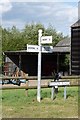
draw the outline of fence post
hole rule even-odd
[[[28,96],[28,82],[30,81],[26,80],[26,84],[27,88],[25,90],[26,96]]]

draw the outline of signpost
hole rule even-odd
[[[37,45],[28,45],[27,43],[27,52],[39,52],[39,46]]]
[[[64,86],[64,99],[66,99],[66,86],[69,86],[70,84],[70,82],[68,81],[51,81],[49,84],[50,87],[52,87],[52,93],[51,98],[54,99],[55,91],[55,86],[60,86],[58,87]]]
[[[42,30],[37,31],[39,32],[38,41],[39,48],[38,59],[38,80],[37,93],[37,101],[40,102],[41,97],[40,93],[41,85],[41,42]]]
[[[39,48],[38,59],[38,80],[37,93],[37,101],[40,102],[41,97],[40,93],[41,85],[41,48],[42,48],[41,44],[52,43],[52,36],[42,36],[42,30],[41,29],[37,32],[39,32],[38,41]]]
[[[42,53],[52,53],[53,51],[53,46],[42,46]]]
[[[49,86],[65,86],[70,85],[70,82],[68,81],[54,81],[56,82],[52,81],[49,83]]]
[[[38,34],[38,45],[28,45],[27,43],[27,52],[38,52],[38,79],[37,92],[37,101],[40,102],[41,97],[40,93],[41,85],[41,53],[52,53],[53,51],[53,46],[43,46],[40,44],[47,44],[52,43],[52,36],[42,36],[42,31],[43,30],[39,29]]]
[[[42,36],[41,39],[41,44],[47,44],[52,43],[52,36]]]
[[[28,45],[27,43],[27,52],[39,52],[39,46],[37,45]],[[53,51],[53,46],[41,46],[41,52],[44,53],[52,53]]]

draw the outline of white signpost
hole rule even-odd
[[[37,45],[28,45],[27,43],[27,52],[39,52],[39,46]],[[53,46],[41,46],[41,52],[44,53],[52,53],[53,51]]]
[[[42,36],[41,39],[41,44],[47,44],[52,43],[52,36]]]
[[[63,86],[64,86],[64,99],[66,99],[66,86],[69,86],[70,84],[70,82],[68,81],[51,81],[49,84],[50,87],[52,87],[52,93],[51,98],[54,99],[55,93],[55,86],[60,86],[58,87]]]
[[[37,93],[37,101],[40,102],[41,97],[40,93],[41,85],[41,42],[42,30],[37,31],[39,32],[38,41],[39,48],[38,59],[38,80]]]
[[[68,81],[55,81],[57,82],[51,81],[49,84],[49,86],[65,86],[70,85],[70,82]]]
[[[27,52],[39,52],[39,46],[37,45],[28,45],[27,43]]]
[[[41,97],[40,93],[41,87],[41,52],[44,53],[52,53],[53,51],[53,46],[43,46],[40,44],[47,44],[52,43],[52,36],[42,36],[42,30],[41,29],[37,32],[39,33],[38,36],[38,45],[28,45],[27,43],[27,52],[38,52],[38,79],[37,92],[37,101],[40,102]]]
[[[42,53],[52,53],[53,51],[53,46],[42,46]]]
[[[40,93],[41,85],[41,48],[42,48],[41,44],[52,43],[52,36],[42,36],[42,30],[37,31],[39,32],[38,41],[39,48],[38,59],[38,80],[37,93],[37,101],[40,102],[41,97]]]

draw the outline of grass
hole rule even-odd
[[[2,114],[3,118],[77,118],[78,116],[78,88],[76,87],[68,87],[67,90],[67,98],[68,99],[64,100],[63,92],[64,94],[64,88],[59,88],[59,91],[57,95],[56,94],[56,99],[52,100],[51,99],[51,90],[50,88],[42,89],[41,90],[41,95],[42,99],[40,103],[37,102],[36,97],[37,93],[36,89],[32,90],[28,90],[28,96],[26,96],[25,91],[26,90],[6,90],[2,91]]]

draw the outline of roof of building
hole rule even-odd
[[[70,53],[70,49],[71,51],[70,47],[54,47],[53,50],[53,52],[62,53]]]
[[[71,42],[71,39],[70,38],[66,38],[62,40],[57,43],[56,47],[65,47],[70,46]]]
[[[60,52],[58,53],[63,52],[70,52],[71,48],[70,46],[71,44],[71,39],[70,38],[66,38],[64,39],[59,42],[58,43],[53,49],[53,52]]]
[[[74,23],[71,27],[80,27],[80,18],[78,21]]]

